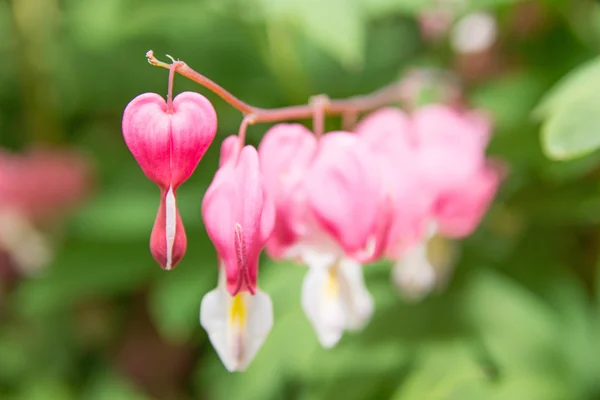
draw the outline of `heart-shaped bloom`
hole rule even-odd
[[[361,262],[367,262],[377,259],[383,251],[387,234],[386,218],[382,218],[382,210],[387,210],[389,202],[386,195],[386,191],[377,157],[357,135],[341,131],[329,133],[321,138],[317,154],[306,179],[307,201],[308,206],[321,228],[333,237],[347,256]]]
[[[158,213],[152,232],[150,245],[152,253],[163,269],[170,270],[178,263],[185,253],[186,242],[185,233],[176,204],[176,189],[189,178],[213,140],[217,129],[217,120],[215,111],[210,102],[200,94],[189,92],[184,92],[175,97],[169,105],[159,94],[146,93],[137,97],[128,104],[124,112],[122,124],[123,136],[129,149],[147,177],[161,188],[161,199]]]
[[[265,186],[269,196],[274,202],[276,210],[276,219],[273,233],[266,247],[269,256],[273,258],[284,258],[294,256],[296,244],[300,238],[306,235],[308,228],[306,222],[306,191],[304,185],[307,171],[315,157],[317,146],[316,138],[307,128],[299,124],[277,124],[267,131],[258,149],[261,167],[264,178]]]
[[[419,169],[417,173],[423,182],[439,193],[448,190],[452,190],[458,185],[462,185],[485,165],[485,149],[489,140],[491,128],[490,123],[483,116],[473,112],[460,112],[448,106],[434,104],[417,109],[411,117],[411,129],[416,137],[417,144],[416,163]]]
[[[266,195],[256,150],[250,146],[246,146],[238,153],[235,149],[238,140],[228,139],[223,142],[221,165],[205,195],[202,206],[202,213],[207,232],[217,251],[219,262],[220,275],[218,287],[203,298],[200,313],[200,321],[226,368],[230,371],[241,371],[245,369],[259,350],[273,324],[272,307],[270,297],[257,288],[258,266],[260,253],[272,231],[275,217],[273,204]]]

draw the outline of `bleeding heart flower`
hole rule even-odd
[[[151,252],[163,269],[170,270],[178,263],[185,253],[186,238],[176,205],[176,189],[189,178],[213,140],[217,129],[217,120],[215,110],[207,99],[199,94],[185,91],[167,102],[159,95],[152,93],[146,93],[137,97],[128,104],[124,112],[122,124],[123,136],[129,149],[147,177],[161,188],[161,201],[151,237]]]
[[[308,228],[306,224],[306,191],[304,186],[306,174],[315,156],[317,148],[317,142],[315,136],[301,124],[278,124],[269,129],[262,140],[258,150],[261,167],[267,192],[274,202],[276,210],[275,226],[271,238],[267,243],[267,252],[271,258],[284,258],[293,256],[295,246],[300,237],[304,236]]]
[[[504,173],[502,166],[496,163],[488,162],[481,169],[477,171],[469,181],[441,195],[437,202],[435,209],[435,219],[437,223],[439,233],[445,237],[460,238],[470,235],[476,228],[494,197]]]
[[[412,129],[416,137],[418,149],[416,153],[419,170],[417,173],[425,184],[430,185],[431,189],[441,192],[452,189],[458,185],[462,185],[470,179],[485,163],[485,148],[489,140],[491,129],[490,123],[482,115],[475,113],[462,113],[450,107],[434,104],[418,109],[412,116]]]
[[[380,166],[375,155],[358,136],[347,132],[332,132],[322,137],[317,155],[307,177],[306,185],[308,196],[308,206],[322,228],[337,241],[347,256],[362,262],[368,262],[377,259],[384,249],[387,233],[381,217],[381,211],[388,208],[388,201],[384,182],[381,176]]]
[[[203,298],[200,313],[200,321],[226,368],[230,371],[243,371],[254,357],[264,341],[273,324],[272,307],[270,297],[257,288],[258,265],[260,253],[272,231],[275,217],[272,202],[267,198],[259,166],[258,154],[252,146],[245,146],[239,153],[239,158],[234,156],[234,138],[223,142],[221,166],[205,195],[202,206],[202,213],[207,232],[217,251],[219,262],[220,277],[218,287]]]

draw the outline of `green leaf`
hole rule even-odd
[[[594,93],[588,93],[576,99],[571,99],[566,104],[561,104],[545,122],[542,127],[542,140],[545,153],[548,157],[560,160],[565,160],[589,154],[600,147],[600,114],[599,110],[600,100],[600,90]]]
[[[551,117],[554,113],[578,99],[585,98],[598,92],[600,88],[600,56],[585,63],[572,71],[562,79],[547,93],[544,96],[534,111],[534,115],[537,119],[541,119]]]
[[[283,21],[291,24],[303,35],[346,67],[355,69],[362,67],[365,47],[366,29],[366,17],[358,0],[301,0],[283,1],[261,0],[260,4],[263,8],[266,18],[272,21]]]
[[[499,372],[499,379],[502,383],[497,398],[506,399],[510,398],[507,393],[517,394],[516,388],[535,383],[535,387],[528,388],[531,392],[531,399],[555,399],[568,398],[567,393],[574,393],[573,368],[566,353],[566,348],[560,344],[563,339],[563,325],[558,315],[548,304],[521,285],[488,270],[480,269],[466,293],[466,302],[472,323],[478,333],[482,348]],[[547,382],[540,386],[537,377],[543,377]]]

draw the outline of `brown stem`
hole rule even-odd
[[[167,106],[167,113],[172,115],[173,111],[172,99],[173,91],[174,75],[177,68],[183,64],[182,62],[174,62],[170,66],[169,78],[168,83]]]
[[[312,97],[309,104],[313,107],[313,131],[316,137],[320,138],[324,131],[325,117],[325,109],[329,103],[328,97],[324,95],[320,95]]]
[[[240,147],[239,151],[243,148],[245,144],[245,141],[246,133],[248,125],[255,123],[254,115],[250,114],[245,116],[242,121],[238,132],[239,143]],[[239,156],[239,152],[238,153]]]
[[[210,90],[246,116],[251,116],[246,125],[255,123],[278,122],[288,120],[315,118],[315,104],[308,104],[270,109],[266,109],[252,106],[242,101],[216,83],[197,72],[181,61],[176,61],[179,65],[173,70]],[[323,115],[339,115],[350,112],[357,114],[363,112],[370,111],[401,100],[400,84],[396,82],[370,94],[335,100],[328,100],[319,106],[322,110]],[[171,64],[162,62],[155,58],[152,49],[145,54],[150,64],[171,70]],[[245,137],[240,135],[241,140]]]

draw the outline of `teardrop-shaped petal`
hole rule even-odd
[[[171,187],[166,190],[162,190],[160,204],[153,228],[150,241],[150,249],[153,256],[163,269],[170,270],[174,268],[184,256],[187,245],[187,240],[185,232],[176,203],[176,196],[175,192]]]
[[[218,287],[207,294],[202,299],[200,310],[200,323],[207,332],[211,343],[228,371],[244,371],[254,358],[268,335],[273,325],[273,309],[270,297],[258,289],[254,295],[246,292],[231,296],[225,288],[224,278]]]

